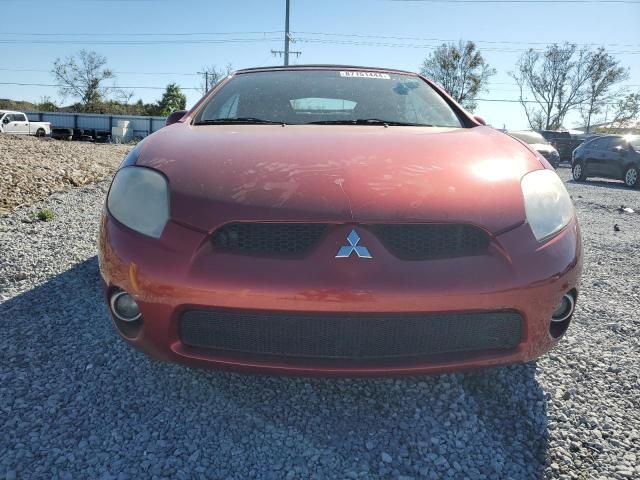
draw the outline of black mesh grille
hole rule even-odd
[[[215,350],[220,353],[238,353],[300,358],[369,360],[420,357],[431,355],[501,349],[511,349],[517,346],[521,337],[522,319],[518,313],[509,311],[478,313],[416,314],[319,314],[193,310],[184,313],[180,320],[180,336],[183,343],[190,346]]]
[[[423,260],[481,255],[486,253],[490,240],[488,234],[483,230],[475,226],[462,224],[388,224],[374,226],[373,229],[380,240],[391,253],[403,260]]]
[[[485,254],[490,242],[488,234],[483,230],[475,226],[463,224],[378,224],[361,226],[372,231],[392,254],[403,260],[424,260],[470,256]],[[299,256],[305,254],[318,243],[329,225],[325,224],[284,223],[232,223],[219,228],[212,237],[213,244],[220,250],[251,255],[278,256]]]
[[[223,226],[215,232],[212,239],[215,246],[220,249],[232,252],[254,255],[297,255],[304,254],[318,242],[326,229],[326,224],[280,223],[235,223]]]

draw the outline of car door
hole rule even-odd
[[[28,133],[28,124],[24,115],[14,114],[7,114],[3,120],[3,128],[6,133],[17,134],[21,134]],[[19,121],[22,117],[26,121]],[[26,128],[24,125],[26,122]]]
[[[603,158],[603,151],[604,145],[608,142],[608,138],[603,138],[599,139],[596,139],[585,145],[584,158],[584,165],[586,170],[586,174],[592,176],[601,174]]]
[[[29,128],[29,123],[27,118],[25,114],[19,113],[15,113],[17,114],[13,114],[13,123],[15,126],[15,130],[13,133],[28,135],[30,133]]]
[[[629,151],[628,143],[621,137],[612,137],[607,150],[605,153],[606,160],[603,167],[607,177],[618,179],[622,178],[624,173],[624,169]]]
[[[14,121],[14,114],[6,114],[2,121],[3,123],[3,129],[5,133],[11,133],[13,134],[18,133],[17,128],[17,122]]]

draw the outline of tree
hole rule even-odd
[[[167,116],[175,111],[184,110],[186,106],[186,96],[181,91],[180,87],[176,83],[172,83],[168,85],[161,99],[158,103],[158,114],[162,116]]]
[[[589,55],[589,77],[585,87],[585,93],[586,99],[580,106],[580,113],[586,128],[586,133],[590,132],[593,116],[602,113],[603,107],[614,99],[614,95],[611,91],[615,85],[627,79],[630,76],[628,70],[619,66],[619,61],[606,52],[604,48],[600,47]]]
[[[105,81],[115,77],[114,73],[106,67],[107,58],[93,51],[88,51],[83,49],[74,57],[68,57],[64,60],[56,59],[52,71],[53,76],[60,85],[59,92],[64,97],[69,96],[80,99],[85,111],[94,110],[106,97],[110,87],[104,85]]]
[[[576,45],[566,43],[561,46],[556,44],[548,46],[544,52],[538,52],[530,49],[523,54],[518,61],[516,72],[509,73],[518,85],[520,91],[519,100],[524,109],[531,128],[557,129],[561,127],[568,112],[573,110],[587,99],[586,84],[592,76],[589,63],[591,59],[591,52],[585,48],[578,50]],[[526,99],[527,93],[533,96],[532,100]]]
[[[36,103],[36,107],[38,111],[47,112],[54,112],[58,111],[59,107],[53,102],[49,96],[44,96],[40,98],[40,102]]]
[[[200,90],[203,95],[207,93],[214,86],[221,80],[226,76],[230,74],[233,70],[232,64],[228,63],[224,68],[219,68],[215,65],[203,66],[200,73],[203,75],[203,78],[200,85]]]
[[[612,133],[630,126],[633,121],[640,122],[640,91],[637,93],[631,93],[619,99],[615,107],[614,119],[609,123],[608,133]]]
[[[461,41],[456,45],[452,43],[441,45],[422,62],[421,73],[439,84],[458,102],[470,111],[474,110],[477,105],[476,99],[479,93],[485,90],[489,79],[497,72],[487,63],[477,48],[474,42],[469,41],[465,42]]]

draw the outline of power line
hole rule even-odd
[[[475,101],[487,102],[510,103],[540,103],[534,100],[525,99],[521,100],[517,99],[500,99],[480,98],[476,98]],[[62,87],[63,85],[56,84],[34,83],[8,82],[0,82],[0,85],[34,86],[47,87]],[[163,90],[167,87],[153,86],[112,86],[108,88],[137,89],[146,89]],[[186,87],[178,86],[184,90],[201,90],[196,87]],[[617,105],[617,102],[607,102],[603,105]],[[585,101],[580,103],[586,103]]]
[[[115,71],[112,73],[120,74],[129,75],[168,75],[191,76],[198,76],[198,73],[171,72],[147,72],[125,71]],[[51,73],[51,70],[35,69],[20,69],[0,68],[0,71],[21,72],[30,72]]]
[[[556,4],[560,3],[569,4],[640,4],[640,0],[392,0],[394,1],[413,2],[436,3],[462,3],[466,4],[475,3],[480,4],[487,3],[502,4],[500,3],[527,4],[547,4],[552,3]]]
[[[113,73],[127,75],[125,74],[136,75],[168,75],[191,76],[199,76],[204,75],[205,72],[192,73],[180,72],[153,72],[131,71],[115,71]],[[0,68],[0,71],[13,72],[27,72],[50,73],[52,72],[50,70],[38,69],[24,69],[4,68]],[[518,84],[514,82],[490,82],[490,86],[497,85],[502,85],[518,87]],[[623,84],[622,87],[640,87],[640,84]],[[509,91],[508,89],[504,89],[504,91]],[[492,88],[493,91],[498,90]]]
[[[132,33],[116,32],[97,32],[83,33],[73,32],[65,33],[57,32],[53,33],[37,32],[0,32],[0,35],[29,36],[110,36],[120,36],[124,37],[129,36],[165,36],[169,37],[174,36],[197,36],[208,35],[212,36],[217,35],[263,35],[282,34],[283,30],[274,30],[270,31],[218,32],[179,32],[175,33],[163,32],[136,32]]]
[[[348,34],[329,32],[318,32],[292,31],[292,35],[308,35],[332,37],[367,38],[390,40],[413,40],[426,41],[449,42],[458,42],[460,39],[450,39],[404,36],[391,36],[381,35],[359,34]],[[512,40],[473,40],[474,43],[501,44],[528,45],[544,45],[561,44],[566,41],[546,42],[514,41]],[[626,44],[604,43],[581,43],[567,42],[570,44],[574,44],[578,46],[599,46],[622,47],[639,47],[640,44]]]
[[[57,88],[64,87],[64,85],[58,84],[34,83],[15,82],[0,82],[0,85],[30,86],[51,87],[55,87]],[[142,89],[165,90],[167,87],[152,86],[119,86],[113,85],[106,88],[119,89]],[[183,90],[201,90],[196,87],[185,87],[177,85]]]
[[[178,44],[182,45],[187,44],[219,44],[242,43],[264,43],[277,41],[281,39],[274,37],[266,37],[262,38],[256,38],[212,39],[184,40],[173,40],[169,39],[165,40],[95,40],[91,39],[71,40],[8,40],[4,39],[0,40],[0,44],[44,44],[51,45],[55,44],[72,45],[157,45]]]
[[[303,43],[331,44],[340,45],[367,46],[383,47],[425,49],[437,49],[440,45],[431,44],[397,43],[370,41],[342,40],[332,40],[302,37],[297,37],[295,41]],[[544,52],[544,49],[498,48],[490,47],[481,49],[485,52],[519,53],[531,50],[535,51]],[[612,51],[607,53],[622,55],[623,54],[640,54],[640,50],[626,50],[624,51]]]
[[[217,44],[240,43],[265,43],[278,41],[281,39],[275,38],[266,38],[262,39],[227,39],[223,40],[209,39],[181,41],[174,40],[124,41],[117,40],[111,41],[77,40],[60,40],[48,41],[28,40],[24,41],[8,40],[0,40],[0,44],[45,44],[49,45],[58,44],[94,45],[135,46],[145,45],[196,44]],[[378,42],[372,41],[338,40],[333,40],[304,37],[297,37],[294,41],[304,43],[328,44],[343,45],[384,47],[399,48],[428,49],[436,49],[441,45],[427,44]],[[519,53],[531,50],[542,52],[545,49],[499,48],[489,47],[482,50],[484,51],[510,53]],[[640,54],[640,50],[626,50],[622,51],[610,51],[611,54],[623,55],[628,54],[633,55]],[[298,54],[301,52],[294,52]]]
[[[158,33],[154,32],[123,34],[115,32],[94,34],[90,33],[17,33],[5,32],[0,35],[45,37],[50,36],[89,37],[86,39],[39,40],[1,39],[1,43],[81,43],[117,44],[194,43],[221,43],[273,41],[278,41],[278,37],[265,36],[286,33],[286,31],[266,31],[264,32],[192,32],[170,33]],[[295,35],[307,35],[325,37],[336,37],[393,40],[414,40],[432,42],[456,42],[460,39],[450,39],[426,37],[383,35],[338,33],[333,32],[290,31],[288,39],[295,41]],[[558,41],[537,42],[531,41],[497,40],[474,40],[474,43],[517,45],[550,45],[555,43],[560,44],[566,40]],[[181,40],[169,38],[176,36],[180,37],[191,36],[209,36],[232,35],[263,35],[263,37],[255,38],[234,38]],[[567,42],[579,46],[638,47],[640,44],[611,43],[599,42],[581,43]],[[141,37],[159,36],[164,38],[153,40],[134,40],[120,38],[128,36]],[[95,39],[96,36],[118,36],[121,40],[101,39]]]

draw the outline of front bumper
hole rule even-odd
[[[158,241],[131,231],[105,213],[101,224],[99,258],[106,294],[118,287],[134,295],[142,311],[143,321],[138,328],[131,329],[116,322],[119,332],[127,342],[154,358],[200,366],[281,374],[365,376],[437,373],[530,361],[552,348],[558,340],[549,331],[551,314],[565,292],[577,291],[582,262],[580,231],[575,219],[556,236],[544,244],[537,244],[527,223],[493,238],[488,254],[484,256],[425,261],[400,261],[387,252],[372,233],[361,229],[362,242],[374,253],[374,261],[356,258],[335,259],[335,254],[353,225],[337,225],[323,242],[304,259],[275,259],[221,253],[214,250],[207,234],[170,221]],[[491,350],[432,356],[405,361],[376,361],[356,362],[218,353],[184,344],[180,336],[180,319],[184,312],[204,309],[226,309],[234,311],[342,314],[346,312],[350,315],[415,314],[514,311],[522,316],[522,333],[518,345],[507,350]]]

